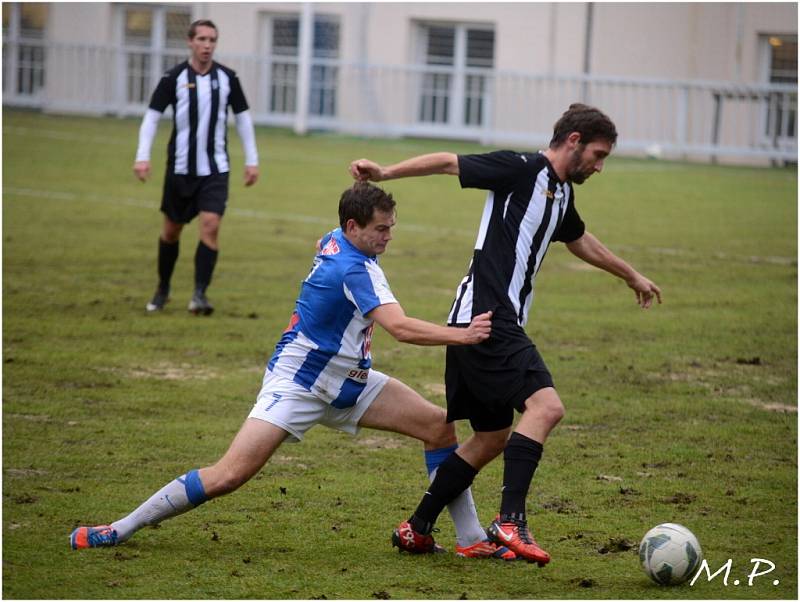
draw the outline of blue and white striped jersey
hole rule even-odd
[[[340,227],[322,237],[310,273],[304,281],[289,324],[276,346],[275,351],[267,366],[268,370],[282,377],[295,382],[337,408],[353,407],[366,384],[371,364],[370,348],[374,322],[365,315],[380,305],[397,302],[379,265],[376,256],[367,256],[350,243],[342,233]]]

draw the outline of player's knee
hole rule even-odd
[[[565,415],[565,407],[559,398],[555,397],[554,399],[548,400],[545,409],[547,417],[553,426],[562,420]]]
[[[457,438],[454,423],[446,421],[446,413],[442,408],[437,408],[437,418],[429,423],[429,431],[425,443],[438,448],[448,447],[457,444]]]
[[[548,424],[551,428],[557,424],[565,415],[565,408],[557,394],[549,394],[551,395],[534,396],[526,401],[526,412],[531,411],[535,416],[537,421]]]

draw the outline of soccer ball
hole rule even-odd
[[[675,585],[685,582],[694,575],[702,560],[702,551],[698,541],[694,534],[684,526],[673,523],[664,523],[658,525],[647,532],[641,541],[639,548],[639,558],[643,570],[652,580],[661,585]]]

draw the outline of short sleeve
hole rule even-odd
[[[513,189],[519,180],[530,175],[530,160],[528,154],[506,150],[502,150],[484,154],[458,155],[459,179],[462,188],[475,188],[487,190]]]
[[[231,78],[230,87],[231,87],[229,100],[232,111],[236,114],[246,111],[249,107],[238,77],[235,73],[231,73]]]
[[[358,309],[362,315],[366,315],[375,308],[381,305],[397,302],[390,288],[382,269],[378,265],[376,261],[368,260],[363,263],[354,264],[344,276],[344,283],[345,295]]]
[[[173,76],[172,72],[167,72],[162,77],[152,95],[149,106],[150,109],[163,113],[169,105],[175,103],[176,84],[176,80]]]
[[[566,243],[573,242],[581,237],[585,232],[585,225],[577,211],[574,202],[574,193],[570,190],[570,196],[562,222],[558,230],[554,235],[553,240],[560,241]]]

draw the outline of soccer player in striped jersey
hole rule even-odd
[[[196,315],[211,315],[213,308],[206,295],[218,257],[218,233],[227,202],[230,164],[227,148],[227,121],[228,107],[232,109],[245,156],[244,183],[250,187],[258,178],[258,156],[252,119],[240,82],[234,71],[212,60],[218,37],[216,25],[208,19],[192,22],[188,34],[191,57],[165,73],[157,85],[140,127],[138,148],[133,169],[137,178],[145,182],[151,173],[150,156],[160,117],[169,105],[173,110],[173,130],[168,146],[168,156],[161,207],[164,218],[158,249],[158,284],[153,298],[146,306],[148,313],[162,310],[169,299],[171,277],[179,254],[179,240],[183,227],[199,215],[199,241],[194,255],[195,273],[194,291],[187,310]]]
[[[437,517],[452,497],[469,487],[479,470],[502,452],[505,459],[500,512],[487,531],[493,540],[509,547],[517,556],[544,565],[551,556],[536,544],[527,528],[526,497],[547,436],[564,415],[564,408],[547,367],[524,329],[534,294],[534,280],[551,241],[562,241],[575,256],[620,278],[634,291],[638,304],[645,309],[661,298],[660,288],[612,252],[587,230],[577,211],[573,186],[600,172],[618,137],[614,123],[598,109],[581,104],[572,104],[555,125],[549,148],[538,153],[496,152],[477,155],[457,155],[444,152],[419,156],[385,167],[364,158],[351,162],[350,173],[358,181],[383,181],[397,178],[437,174],[458,175],[462,187],[488,190],[473,256],[467,273],[458,286],[447,324],[463,328],[474,316],[493,311],[491,337],[475,346],[448,347],[445,373],[448,420],[469,419],[475,433],[442,463],[436,477],[412,516],[395,530],[395,537],[409,549],[432,546],[431,530]],[[514,409],[522,414],[512,433]]]
[[[258,472],[284,440],[301,440],[308,429],[318,424],[354,434],[362,427],[398,432],[423,441],[429,477],[433,478],[440,463],[457,448],[454,425],[446,421],[446,411],[426,400],[402,382],[372,368],[371,341],[375,321],[399,341],[419,345],[471,345],[487,339],[491,328],[491,312],[480,313],[462,328],[437,325],[407,316],[392,292],[376,257],[386,251],[395,222],[395,200],[378,187],[360,182],[344,192],[339,205],[340,227],[320,238],[310,274],[304,279],[291,319],[267,365],[257,402],[224,456],[211,466],[187,472],[162,488],[129,515],[109,525],[76,528],[70,538],[72,549],[119,545],[143,526],[155,524],[240,487]],[[516,559],[508,549],[488,541],[477,515],[470,490],[465,488],[448,504],[457,532],[456,554],[466,557]],[[442,551],[432,544],[419,552]]]

